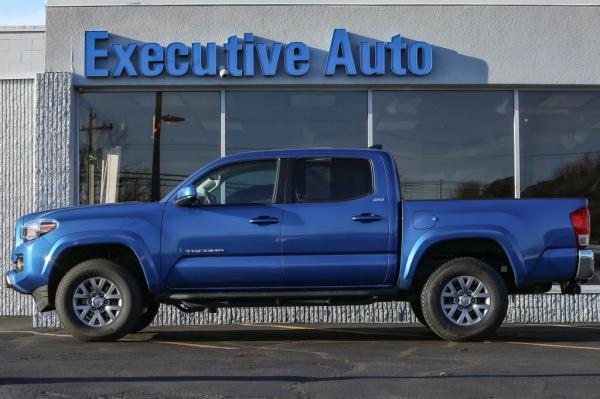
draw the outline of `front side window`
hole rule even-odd
[[[277,170],[277,160],[271,160],[257,161],[238,163],[225,166],[214,171],[205,176],[197,183],[196,188],[198,195],[198,200],[202,206],[227,205],[272,204],[275,193]]]
[[[370,161],[363,159],[341,158],[316,158],[314,159],[299,159],[294,162],[293,171],[292,202],[298,203],[315,202],[340,201],[355,199],[365,196],[373,191],[372,173]]]

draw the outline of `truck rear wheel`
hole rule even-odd
[[[493,334],[500,326],[506,315],[508,304],[508,296],[505,284],[499,273],[486,263],[474,258],[463,257],[448,261],[432,273],[425,284],[421,293],[421,304],[423,315],[428,326],[440,337],[452,341],[469,341],[482,340]]]
[[[55,304],[61,321],[66,330],[77,339],[84,341],[114,341],[131,332],[138,322],[142,309],[142,296],[138,285],[135,279],[128,271],[117,264],[105,259],[94,259],[80,263],[67,272],[57,287]]]

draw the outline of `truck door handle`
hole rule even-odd
[[[268,216],[258,216],[260,217],[253,218],[249,220],[249,223],[254,224],[260,225],[264,225],[275,224],[279,222],[279,219],[277,218],[272,217]]]
[[[381,216],[370,213],[363,213],[361,214],[353,217],[352,220],[357,222],[364,223],[374,222],[382,220]]]

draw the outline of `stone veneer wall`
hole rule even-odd
[[[73,184],[74,170],[73,170],[76,140],[73,136],[78,133],[73,128],[73,123],[76,113],[73,107],[74,94],[71,73],[44,73],[37,75],[37,102],[35,144],[36,164],[35,175],[37,187],[35,198],[36,209],[42,210],[63,207],[72,205],[74,201]]]
[[[76,134],[73,123],[76,113],[73,107],[74,94],[71,73],[48,73],[38,74],[36,79],[37,91],[37,99],[35,143],[36,164],[35,175],[37,190],[35,197],[35,208],[39,210],[65,207],[73,204],[74,195],[73,190],[74,174],[73,170],[76,140],[73,135]],[[47,325],[56,319],[54,312],[42,314],[35,312],[34,317],[34,326],[41,324]]]

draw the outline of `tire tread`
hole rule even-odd
[[[55,296],[56,309],[64,328],[75,338],[82,341],[115,341],[131,332],[140,317],[142,307],[140,287],[131,273],[121,266],[107,259],[98,258],[84,261],[70,269],[59,282]],[[130,298],[130,302],[127,306],[128,311],[127,319],[116,320],[107,326],[94,328],[83,325],[79,320],[73,318],[70,302],[71,300],[70,293],[73,285],[83,277],[95,275],[112,274],[124,281],[126,287],[120,287],[124,296]]]
[[[423,287],[420,298],[423,315],[428,327],[436,334],[447,341],[480,341],[489,337],[500,327],[506,315],[508,304],[508,294],[504,281],[497,271],[480,259],[468,257],[458,257],[443,264],[430,275]],[[474,328],[454,325],[441,314],[436,316],[429,305],[431,299],[429,295],[441,284],[440,279],[445,273],[467,274],[473,271],[484,274],[492,281],[486,281],[486,285],[493,290],[499,290],[498,295],[494,298],[493,313],[487,315],[493,319],[484,320]]]

